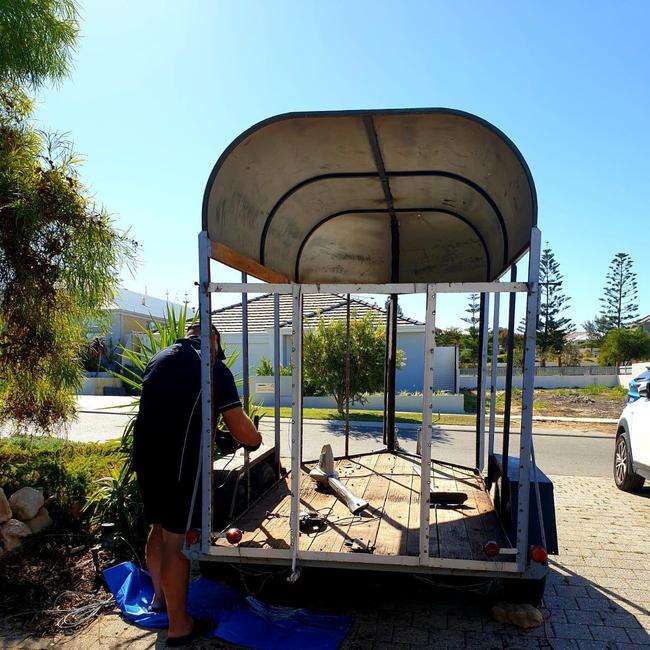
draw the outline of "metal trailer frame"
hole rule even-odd
[[[298,578],[301,565],[480,576],[542,579],[549,567],[529,560],[528,535],[531,456],[532,452],[532,413],[535,359],[535,336],[539,305],[539,270],[541,233],[534,225],[531,230],[527,282],[516,282],[516,265],[511,266],[511,281],[439,283],[333,284],[287,283],[277,284],[213,283],[210,276],[210,263],[213,258],[211,243],[206,230],[199,234],[200,276],[199,295],[202,361],[202,526],[199,544],[188,547],[187,552],[192,559],[291,565],[291,581]],[[435,346],[436,297],[438,293],[481,293],[481,338],[478,392],[479,398],[476,433],[476,468],[481,472],[485,463],[485,416],[483,412],[486,400],[489,294],[494,294],[493,334],[495,343],[498,335],[500,293],[510,294],[507,383],[511,392],[514,298],[518,292],[527,295],[521,429],[519,454],[518,523],[515,549],[503,549],[516,557],[515,561],[433,558],[429,556],[429,525],[420,525],[419,556],[384,556],[299,550],[299,487],[302,456],[302,315],[303,295],[320,293],[378,293],[395,297],[399,294],[424,293],[427,298],[425,334],[422,431],[420,440],[421,446],[420,522],[429,522],[432,431],[433,353]],[[213,453],[209,324],[211,320],[211,293],[229,292],[245,294],[252,289],[274,294],[274,369],[276,405],[279,405],[279,295],[291,294],[293,308],[292,335],[291,501],[290,522],[290,549],[268,549],[212,546],[212,457]],[[487,452],[493,453],[495,424],[496,348],[494,344],[492,354],[490,411]],[[275,421],[275,464],[280,467],[280,414],[276,406]],[[504,450],[508,449],[510,395],[507,395],[504,428]],[[388,432],[387,451],[394,432]],[[248,385],[243,391],[248,395]]]

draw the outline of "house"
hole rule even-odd
[[[177,314],[183,308],[182,304],[125,289],[120,289],[112,302],[107,308],[109,323],[107,330],[103,336],[109,351],[120,346],[131,349],[137,346],[137,340],[140,333],[145,329],[150,329],[154,321],[160,322],[165,318],[168,307],[172,307]],[[97,325],[91,328],[91,334],[101,335],[101,327]],[[188,314],[193,314],[193,310],[188,309]]]
[[[424,323],[399,314],[397,326],[397,347],[405,353],[405,365],[396,372],[396,391],[421,392],[423,384]],[[262,357],[273,360],[274,311],[272,294],[266,294],[247,301],[248,316],[249,368],[252,377]],[[346,296],[341,294],[304,295],[304,329],[314,328],[321,318],[327,323],[346,320]],[[233,372],[241,377],[242,369],[241,351],[242,345],[242,305],[239,303],[213,311],[212,320],[221,333],[222,341],[229,351],[235,350],[240,353],[233,367]],[[457,352],[455,347],[444,348],[439,346],[436,350],[434,380],[434,390],[457,391]],[[282,366],[290,366],[291,345],[292,295],[284,294],[280,296],[280,362]],[[369,311],[381,326],[385,328],[386,310],[370,302],[351,296],[351,313],[362,319]]]

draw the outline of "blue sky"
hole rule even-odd
[[[202,193],[209,173],[220,152],[244,129],[263,118],[286,111],[362,108],[444,106],[473,112],[498,126],[517,144],[531,167],[539,198],[539,226],[559,261],[572,302],[568,314],[578,324],[596,313],[609,261],[619,250],[631,254],[639,280],[640,313],[650,313],[650,285],[643,278],[648,256],[650,109],[649,2],[623,2],[360,2],[256,2],[87,0],[82,9],[82,34],[70,80],[40,94],[37,115],[42,129],[68,133],[87,161],[81,174],[96,196],[141,245],[141,261],[136,277],[124,276],[125,287],[181,300],[186,290],[194,299]],[[459,325],[466,299],[444,297],[439,304],[439,325]],[[412,298],[402,301],[406,314],[422,318],[422,302]],[[236,282],[239,274],[221,267],[218,279]]]

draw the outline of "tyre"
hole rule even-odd
[[[509,578],[503,580],[503,595],[505,602],[518,603],[527,603],[535,607],[539,607],[542,601],[545,589],[546,581],[546,575],[542,578],[536,579],[515,579]]]
[[[631,492],[641,489],[644,483],[644,478],[638,475],[633,472],[629,441],[627,435],[623,432],[617,436],[615,445],[614,464],[614,478],[616,486],[623,491]]]

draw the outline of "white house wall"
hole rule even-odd
[[[419,331],[398,331],[397,347],[405,352],[405,367],[396,372],[396,391],[422,392],[424,345],[424,333]],[[434,354],[434,391],[454,391],[456,386],[456,356],[454,347],[437,347]],[[249,363],[250,375],[254,376],[263,356],[273,361],[273,333],[271,331],[264,333],[249,333]],[[242,358],[242,340],[241,333],[222,333],[222,340],[228,355],[235,350],[239,355],[232,367],[233,372],[237,378],[241,378],[243,373]],[[282,331],[281,340],[281,365],[289,365],[286,355],[286,350],[291,348],[291,337]]]

